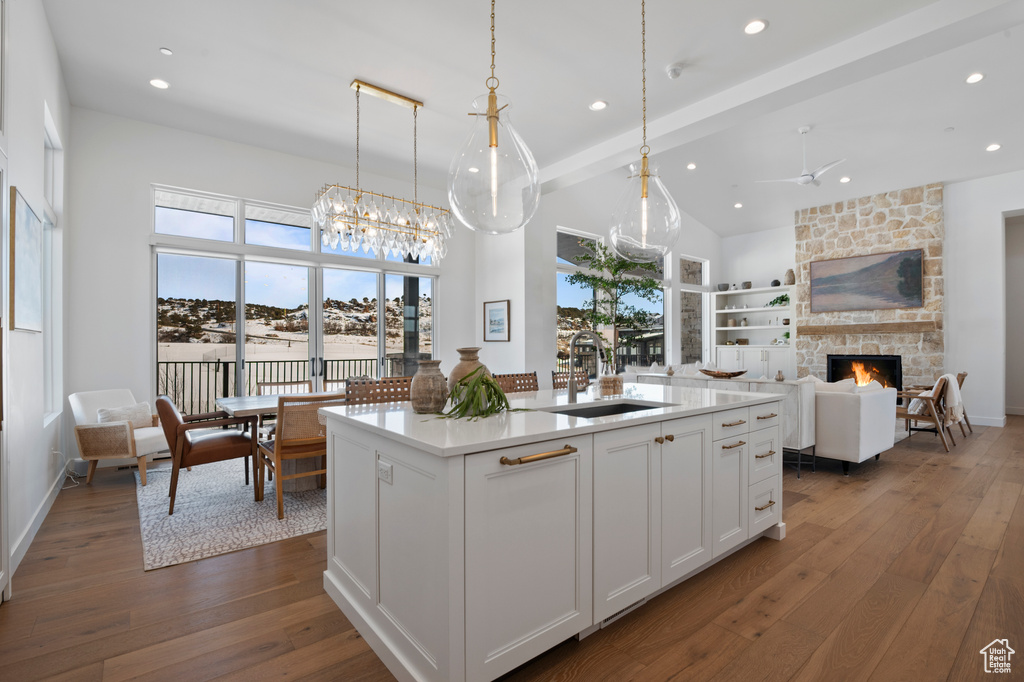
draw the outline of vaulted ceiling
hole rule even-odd
[[[1024,169],[1024,0],[858,0],[844,3],[815,0],[648,0],[647,5],[648,140],[665,182],[682,209],[723,237],[789,225],[798,208],[924,183],[954,181]],[[355,165],[355,96],[348,84],[356,77],[425,102],[418,123],[421,182],[443,188],[450,159],[470,129],[467,115],[489,72],[489,4],[484,0],[379,0],[363,3],[328,0],[43,0],[74,105],[348,166]],[[640,143],[640,3],[617,0],[501,0],[496,11],[498,91],[512,99],[511,118],[540,164],[546,193],[620,168],[638,155]],[[412,180],[412,117],[410,111],[379,99],[362,99],[361,162],[365,170]],[[813,127],[806,140],[810,168],[841,157],[848,160],[824,176],[820,187],[755,181],[798,176],[802,167],[799,126]],[[769,21],[767,31],[747,36],[742,27],[754,17]],[[680,77],[670,80],[664,67],[682,61]],[[171,88],[159,91],[148,84],[153,77],[167,80]],[[986,74],[978,85],[964,83],[973,71]],[[602,112],[587,109],[595,99],[609,102]],[[993,141],[1003,146],[996,153],[984,150]]]

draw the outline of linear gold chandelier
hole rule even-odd
[[[361,246],[364,253],[371,251],[408,258],[429,259],[436,265],[447,253],[447,240],[451,235],[453,225],[449,210],[418,202],[417,115],[423,103],[359,80],[354,80],[350,85],[356,92],[356,184],[355,188],[334,184],[325,186],[319,191],[311,211],[313,222],[321,231],[322,244],[325,248],[356,252]],[[360,94],[364,90],[369,94],[413,109],[413,141],[414,197],[411,201],[361,188],[359,172]]]

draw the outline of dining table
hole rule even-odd
[[[279,394],[268,394],[267,395],[229,396],[216,399],[216,407],[233,417],[259,416],[261,426],[265,418],[273,418],[277,412]],[[284,460],[281,464],[282,469],[281,473],[287,475],[320,469],[320,461],[311,458],[292,460]],[[283,486],[283,492],[298,492],[318,488],[317,477],[308,476],[292,479],[284,479]]]

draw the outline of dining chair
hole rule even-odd
[[[568,388],[569,371],[562,372],[556,371],[552,371],[552,381],[554,389]],[[583,370],[576,370],[576,382],[577,388],[581,389],[589,386],[590,382],[588,374]]]
[[[257,395],[304,394],[313,393],[313,384],[312,380],[301,380],[299,381],[267,382],[257,382]]]
[[[326,488],[327,457],[326,425],[318,413],[320,408],[346,404],[346,398],[337,394],[311,394],[306,395],[281,395],[278,400],[276,432],[272,440],[259,443],[259,470],[256,487],[256,500],[262,502],[264,485],[268,471],[272,473],[275,484],[278,519],[284,519],[283,494],[283,481],[304,477],[320,476],[320,488]],[[282,461],[319,458],[319,467],[309,471],[282,473]]]
[[[523,373],[493,374],[493,377],[499,385],[504,393],[510,393],[534,391],[539,391],[537,373],[535,372]]]
[[[257,482],[257,416],[230,417],[223,411],[183,416],[168,396],[160,396],[156,401],[157,414],[172,455],[172,471],[169,494],[170,498],[169,516],[173,514],[178,478],[180,469],[237,458],[245,458],[246,483],[248,478],[249,457],[252,457],[253,481]],[[245,431],[222,427],[244,425]],[[257,501],[261,496],[258,484],[255,493]]]
[[[398,377],[386,377],[378,379],[349,379],[346,391],[346,397],[348,404],[371,404],[404,401],[410,400],[409,394],[412,378],[411,376],[400,376]]]
[[[896,419],[905,421],[906,428],[911,434],[916,431],[926,431],[935,433],[941,440],[946,451],[950,451],[949,443],[956,444],[950,424],[946,424],[945,392],[947,379],[942,375],[929,390],[923,391],[912,390],[898,392],[897,397],[901,402],[896,408]],[[931,424],[930,428],[919,428],[915,425],[920,422]]]
[[[961,406],[963,409],[963,420],[966,424],[969,431],[973,434],[973,427],[971,426],[963,400],[963,385],[968,373],[966,372],[961,372],[956,375],[956,377],[961,396]],[[963,431],[963,423],[960,426],[962,433]],[[968,434],[964,434],[965,438]]]

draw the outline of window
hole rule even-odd
[[[63,294],[63,242],[59,219],[62,214],[64,154],[49,108],[44,103],[43,208],[41,215],[43,224],[42,245],[42,321],[44,422],[60,414],[63,408]]]
[[[557,272],[556,295],[556,364],[559,371],[567,371],[569,367],[569,345],[573,335],[582,329],[593,329],[593,324],[585,317],[585,311],[593,309],[594,293],[593,289],[571,284],[566,280],[571,273],[580,269],[579,255],[593,250],[593,245],[598,239],[594,236],[560,230],[557,232],[556,253]],[[596,358],[593,349],[583,351],[587,367],[596,373]]]
[[[316,390],[332,390],[347,377],[412,374],[419,358],[432,356],[432,313],[436,283],[432,268],[413,263],[392,264],[372,253],[331,252],[322,248],[307,210],[169,188],[155,188],[156,319],[158,391],[169,394],[184,413],[212,411],[218,397],[255,394],[259,382],[312,380]],[[412,274],[422,266],[425,274]]]
[[[680,323],[681,363],[692,363],[701,361],[703,357],[703,338],[705,299],[707,295],[704,291],[707,267],[705,261],[681,257],[679,261],[680,305]]]

